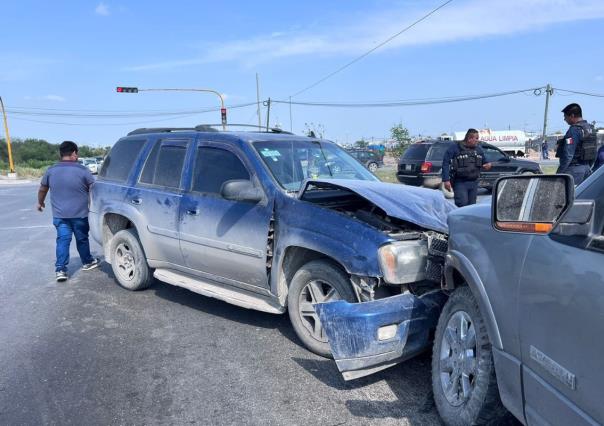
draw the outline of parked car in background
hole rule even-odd
[[[526,425],[604,425],[603,384],[604,322],[604,168],[575,188],[569,175],[550,175],[505,177],[496,182],[492,205],[480,204],[455,210],[449,216],[449,238],[442,286],[411,300],[404,295],[354,304],[343,301],[316,304],[315,308],[323,325],[339,370],[349,379],[371,374],[405,360],[428,346],[428,336],[434,336],[432,351],[432,389],[437,409],[446,425],[500,424],[510,413]],[[437,305],[438,295],[443,296],[443,302]]]
[[[364,149],[354,149],[347,152],[367,168],[367,169],[373,173],[375,173],[379,167],[383,167],[383,155],[381,155],[372,150]]]
[[[102,165],[104,161],[104,157],[102,156],[98,156],[96,157],[95,158],[95,159],[98,165],[99,168],[99,170]]]
[[[400,158],[397,171],[397,178],[399,182],[409,185],[431,188],[438,188],[442,182],[441,174],[444,155],[451,143],[458,143],[454,141],[444,141],[430,140],[411,144]],[[491,190],[495,181],[500,177],[509,175],[530,174],[541,174],[542,172],[538,163],[533,161],[514,158],[509,156],[499,149],[489,144],[480,142],[485,154],[485,161],[492,163],[492,168],[488,171],[482,171],[479,180],[479,186]]]
[[[141,290],[149,286],[153,278],[243,307],[276,314],[288,312],[295,333],[308,349],[323,356],[330,356],[329,344],[312,304],[322,301],[342,299],[352,302],[374,300],[403,292],[411,282],[439,281],[445,251],[429,251],[433,246],[446,247],[446,217],[455,207],[434,191],[381,182],[336,144],[323,140],[276,132],[221,132],[205,127],[188,129],[140,129],[117,141],[108,155],[92,189],[89,219],[91,236],[104,247],[105,259],[111,265],[117,282],[128,290]]]
[[[99,170],[99,166],[95,158],[82,158],[77,161],[79,162],[86,167],[87,167],[92,174],[97,174]]]

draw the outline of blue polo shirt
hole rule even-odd
[[[89,208],[88,210],[89,189],[94,182],[94,178],[88,169],[77,162],[71,161],[62,161],[50,167],[45,173],[41,181],[41,185],[46,186],[50,188],[50,193],[53,217],[65,219],[68,218],[83,218],[88,216]]]

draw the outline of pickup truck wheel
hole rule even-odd
[[[133,291],[145,289],[152,283],[153,277],[150,269],[148,265],[142,248],[138,239],[135,231],[130,229],[118,231],[112,239],[110,248],[112,256],[112,269],[117,281],[122,287]]]
[[[439,413],[446,425],[463,425],[496,424],[506,416],[507,412],[500,400],[492,355],[492,350],[485,324],[476,301],[469,287],[462,287],[455,290],[443,308],[435,334],[432,364],[432,385],[435,403]]]
[[[288,293],[288,313],[295,332],[302,342],[310,351],[325,357],[332,357],[328,341],[319,319],[312,304],[343,299],[354,303],[355,297],[349,279],[344,272],[326,260],[314,260],[301,267],[293,277]]]
[[[378,168],[378,164],[374,162],[370,162],[367,167],[369,171],[373,173],[377,172]]]

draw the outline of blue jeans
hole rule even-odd
[[[57,230],[56,247],[56,255],[55,272],[63,271],[66,272],[69,261],[69,253],[72,234],[75,234],[76,245],[82,264],[86,264],[92,262],[93,258],[90,252],[89,240],[88,239],[89,228],[88,218],[53,218],[53,224]]]
[[[461,207],[469,205],[476,203],[477,199],[478,181],[465,181],[453,182],[452,186],[454,193],[454,200],[457,207]]]

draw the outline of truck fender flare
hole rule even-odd
[[[498,325],[489,298],[482,280],[470,261],[461,253],[455,250],[451,250],[446,254],[445,271],[446,289],[455,289],[454,271],[456,271],[462,276],[476,298],[486,323],[489,336],[492,344],[496,349],[503,350],[503,345]]]

